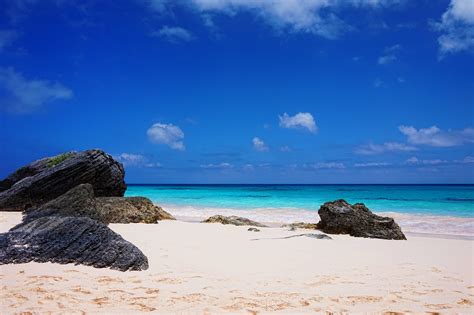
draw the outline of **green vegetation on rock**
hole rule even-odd
[[[48,163],[48,167],[53,167],[61,163],[69,158],[74,154],[70,152],[68,152],[56,156],[49,159]]]

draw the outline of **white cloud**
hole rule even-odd
[[[223,162],[224,163],[215,164],[209,163],[211,164],[200,165],[201,168],[208,169],[226,169],[233,168],[233,165],[229,163]]]
[[[2,52],[4,48],[5,48],[11,45],[18,37],[19,36],[17,31],[13,30],[0,30],[0,52]]]
[[[370,143],[366,145],[360,147],[355,150],[356,154],[369,155],[380,154],[388,152],[405,152],[416,151],[417,149],[416,147],[410,146],[403,143],[393,142],[386,142],[382,144],[376,144]]]
[[[312,34],[330,39],[334,39],[346,32],[353,29],[337,16],[337,9],[351,6],[356,8],[381,7],[390,5],[399,2],[399,0],[288,0],[193,0],[178,2],[167,0],[149,0],[151,7],[160,12],[164,12],[177,3],[185,6],[201,15],[205,15],[207,22],[214,15],[218,14],[233,17],[240,13],[246,13],[254,15],[278,31],[299,32]]]
[[[416,157],[412,157],[408,159],[405,162],[405,164],[417,164],[419,163],[419,159]]]
[[[474,156],[466,156],[461,162],[461,163],[468,164],[474,163]]]
[[[150,168],[157,168],[162,166],[160,163],[156,162],[149,162],[147,158],[144,156],[139,154],[127,153],[120,153],[122,154],[112,156],[116,159],[116,160],[122,163],[126,166],[140,166],[138,167],[144,166]]]
[[[146,159],[144,156],[137,154],[125,153],[123,153],[117,156],[114,156],[115,159],[123,163],[124,164],[134,165],[143,163]]]
[[[337,162],[321,162],[319,163],[318,163],[311,165],[312,168],[317,169],[345,169],[345,165],[343,163]]]
[[[383,162],[369,162],[367,163],[356,163],[355,162],[354,167],[360,168],[371,167],[380,167],[393,165],[391,163]]]
[[[148,163],[144,164],[145,167],[150,168],[161,168],[162,166],[162,164],[157,162],[153,163]]]
[[[290,152],[292,151],[290,147],[287,145],[283,145],[285,146],[281,146],[280,149],[281,152]]]
[[[46,80],[28,80],[20,73],[11,68],[0,68],[0,108],[10,112],[23,113],[33,112],[45,104],[59,100],[69,99],[73,97],[73,91],[58,82],[53,82]]]
[[[318,130],[318,128],[313,117],[311,113],[303,113],[301,112],[294,115],[295,116],[290,116],[286,113],[279,117],[279,123],[280,127],[297,129],[298,128],[306,129],[312,133],[316,133]]]
[[[401,125],[399,128],[400,132],[404,134],[407,138],[407,142],[416,145],[424,145],[436,147],[450,147],[462,145],[468,143],[474,143],[474,128],[466,128],[462,130],[452,130],[444,131],[436,126],[418,129],[412,126],[407,126]]]
[[[194,36],[187,30],[181,27],[176,27],[164,26],[159,30],[151,33],[151,36],[156,37],[160,37],[174,43],[182,42],[186,42],[190,41],[194,39]]]
[[[384,55],[378,58],[378,64],[381,65],[386,65],[394,62],[398,59],[397,55],[401,48],[401,46],[397,44],[389,47],[386,47],[384,51]]]
[[[470,0],[451,0],[451,2],[447,9],[443,14],[440,22],[432,23],[435,30],[441,33],[441,34],[438,38],[439,49],[441,58],[448,54],[450,54],[462,51],[474,51],[474,1]]]
[[[179,127],[172,124],[155,123],[147,130],[147,134],[151,142],[157,144],[164,144],[175,150],[179,150],[183,151],[185,150],[185,146],[183,142],[184,137],[184,133]]]
[[[268,151],[268,148],[264,142],[264,141],[257,137],[254,137],[252,140],[253,146],[256,151],[263,152]]]
[[[422,160],[421,160],[416,157],[411,157],[405,161],[405,164],[412,165],[436,165],[449,163],[449,161],[445,160],[438,159],[434,159],[426,160],[428,159]]]

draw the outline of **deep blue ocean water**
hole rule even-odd
[[[412,214],[435,215],[474,218],[474,185],[129,185],[125,196],[144,196],[149,198],[155,203],[182,207],[191,206],[195,208],[203,207],[210,208],[227,208],[247,210],[256,209],[297,209],[317,211],[320,205],[327,201],[338,199],[345,199],[351,203],[361,202],[365,204],[372,210],[378,212],[395,212]]]

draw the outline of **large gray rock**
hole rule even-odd
[[[0,264],[36,262],[50,262],[64,264],[70,263],[81,264],[101,268],[107,267],[121,271],[134,270],[146,270],[148,266],[148,261],[146,257],[139,249],[103,224],[87,217],[69,217],[47,216],[29,221],[25,221],[13,228],[9,232],[0,234]]]
[[[31,208],[25,211],[25,220],[27,221],[40,217],[52,215],[59,216],[83,216],[88,217],[106,224],[111,223],[155,223],[159,220],[174,220],[174,217],[159,207],[154,205],[148,198],[142,197],[95,197],[92,185],[88,184],[80,184],[59,197],[48,202],[37,208]]]
[[[250,220],[249,219],[236,216],[229,216],[215,215],[201,222],[204,223],[217,223],[234,225],[238,226],[242,226],[244,225],[249,226],[266,227],[266,225],[264,225],[258,222]]]
[[[123,196],[126,189],[124,178],[125,173],[122,164],[114,160],[111,156],[100,150],[89,150],[81,152],[70,152],[57,156],[36,161],[16,171],[0,183],[0,210],[21,211],[31,207],[37,207],[65,193],[72,188],[80,184],[87,183],[91,184],[96,196]]]
[[[400,240],[406,240],[405,236],[398,225],[393,218],[379,216],[374,214],[362,203],[358,203],[351,205],[344,200],[337,200],[332,202],[327,202],[321,206],[318,212],[321,219],[317,226],[318,229],[326,233],[333,234],[348,234],[352,236],[360,237]]]

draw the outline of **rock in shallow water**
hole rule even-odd
[[[79,184],[88,183],[92,185],[95,196],[123,196],[126,189],[124,178],[125,173],[122,164],[114,160],[111,156],[100,150],[89,150],[81,152],[70,152],[55,157],[43,159],[32,163],[16,171],[0,183],[0,210],[21,211],[31,207],[37,207],[63,194]]]
[[[249,226],[266,227],[266,226],[258,222],[250,220],[246,218],[235,216],[229,216],[215,215],[201,222],[204,223],[215,223],[228,224],[232,225],[241,226],[245,225]]]
[[[359,237],[400,240],[406,240],[405,236],[398,225],[393,218],[380,216],[373,214],[363,203],[358,203],[351,205],[344,200],[337,200],[332,202],[327,202],[321,206],[318,211],[321,221],[317,224],[317,228],[325,233],[334,234],[348,234],[352,236]]]
[[[69,217],[47,216],[24,222],[16,226],[6,233],[0,234],[0,264],[36,262],[50,262],[64,264],[70,263],[81,264],[101,268],[107,267],[121,271],[134,270],[146,270],[148,266],[148,261],[145,255],[135,246],[110,229],[106,225],[86,217]]]

